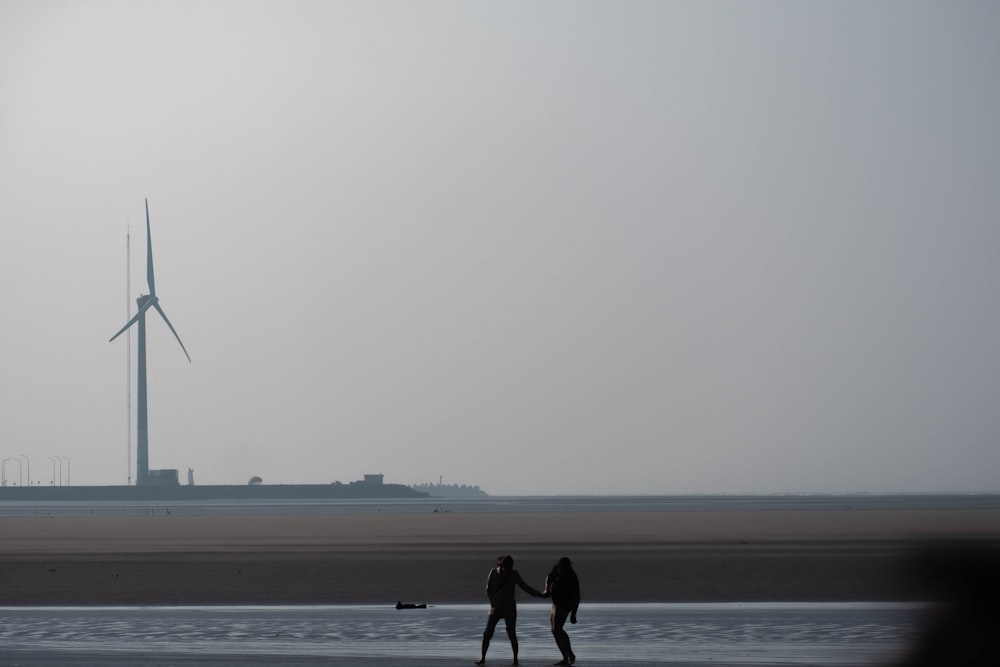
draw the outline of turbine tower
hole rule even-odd
[[[146,212],[147,240],[147,281],[149,294],[140,296],[137,300],[138,312],[109,341],[113,341],[134,324],[138,322],[138,342],[137,359],[138,371],[137,439],[136,486],[146,485],[149,479],[148,444],[147,399],[146,341],[145,328],[145,312],[151,308],[158,312],[176,338],[190,363],[191,359],[177,333],[159,304],[155,288],[148,205],[148,198],[145,202]]]

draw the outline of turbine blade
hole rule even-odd
[[[182,348],[190,364],[191,360],[182,341],[157,301],[153,301],[153,306],[161,316],[175,336]]]
[[[145,303],[126,325],[125,325],[113,336],[109,340],[110,343],[123,333],[139,319],[152,304],[152,300]]]
[[[148,199],[145,200],[146,213],[147,235],[147,281],[150,295],[155,297],[155,287],[153,263],[150,228],[148,205]]]

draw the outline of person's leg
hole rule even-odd
[[[553,604],[550,614],[550,629],[559,650],[562,656],[562,660],[554,664],[559,665],[565,665],[569,664],[571,652],[569,649],[568,636],[565,632],[564,625],[568,616],[569,610],[560,608]]]
[[[519,647],[516,635],[516,610],[512,610],[505,617],[506,628],[508,636],[510,640],[513,656],[512,665],[518,665],[518,657]]]
[[[488,648],[496,626],[500,620],[500,616],[494,613],[490,613],[488,617],[487,624],[483,634],[483,637],[481,651],[481,659],[475,663],[479,665],[485,664],[485,661]]]
[[[573,612],[571,608],[567,608],[560,624],[560,629],[562,633],[563,643],[567,660],[569,665],[573,665],[575,661],[576,657],[571,647],[571,641],[569,636],[565,629],[565,623],[568,618],[573,618]],[[573,621],[575,624],[575,617]]]
[[[571,643],[569,635],[565,631],[563,628],[564,643],[564,647],[566,652],[568,664],[573,665],[575,661],[576,657],[571,647]]]

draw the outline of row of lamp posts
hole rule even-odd
[[[23,479],[25,474],[28,478],[29,486],[31,486],[30,465],[30,460],[28,456],[23,454],[16,457],[5,458],[0,465],[0,483],[3,487],[8,485],[6,474],[6,466],[9,461],[18,463],[18,485],[23,487]],[[65,461],[65,485],[70,486],[70,458],[65,456],[57,455],[48,457],[52,462],[53,466],[52,479],[52,485],[56,486],[56,469],[58,461],[58,486],[64,486],[63,471],[63,461]]]

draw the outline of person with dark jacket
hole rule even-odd
[[[564,628],[567,617],[573,625],[578,621],[576,617],[580,601],[580,589],[579,580],[568,557],[563,557],[556,564],[546,579],[543,595],[552,599],[552,605],[550,615],[550,628],[556,643],[562,655],[562,660],[555,665],[570,665],[574,664],[576,657],[571,648],[570,639]]]
[[[498,557],[498,565],[489,573],[486,590],[490,605],[488,620],[483,636],[481,659],[475,663],[481,665],[485,664],[487,651],[496,626],[501,618],[505,621],[506,631],[510,640],[513,654],[513,665],[518,665],[518,642],[516,636],[516,610],[515,587],[520,587],[534,597],[542,597],[542,593],[525,582],[517,571],[513,569],[513,558],[509,555]]]

